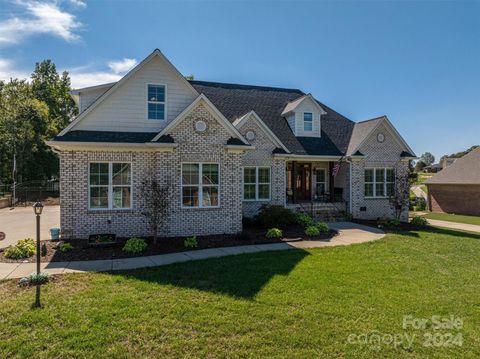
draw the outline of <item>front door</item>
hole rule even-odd
[[[307,164],[299,163],[296,168],[295,189],[295,200],[300,201],[311,201],[311,164]]]

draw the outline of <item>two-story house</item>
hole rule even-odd
[[[138,187],[144,178],[153,176],[171,190],[170,213],[164,236],[202,235],[239,232],[242,228],[242,216],[254,216],[262,204],[274,204],[301,210],[307,207],[316,211],[324,209],[350,212],[354,217],[368,219],[391,217],[393,213],[389,199],[394,190],[396,172],[405,170],[415,154],[385,116],[357,123],[351,121],[308,94],[296,89],[291,89],[186,80],[158,49],[117,82],[76,90],[71,92],[79,108],[79,114],[61,133],[48,143],[60,156],[61,214],[61,230],[67,236],[84,237],[96,233],[115,233],[120,236],[149,235],[147,225],[141,211],[143,199]]]

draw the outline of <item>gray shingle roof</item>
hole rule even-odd
[[[63,136],[58,136],[54,137],[54,141],[83,142],[97,142],[120,143],[143,143],[151,141],[159,132],[126,132],[104,131],[73,130],[68,132]]]
[[[475,184],[480,185],[480,147],[479,147],[462,157],[458,159],[452,164],[448,166],[426,181],[424,182],[427,184]]]
[[[354,126],[348,147],[347,154],[351,155],[372,131],[384,117],[384,116],[372,119],[356,123]]]
[[[295,137],[286,120],[281,114],[287,104],[305,95],[301,90],[291,89],[244,85],[199,81],[189,81],[199,93],[204,93],[210,100],[230,122],[250,111],[254,110],[258,115],[290,151],[294,154],[329,155],[333,153],[339,155],[345,152],[355,123],[318,101],[316,102],[328,113],[322,116],[322,138],[309,138],[305,140],[301,137]]]

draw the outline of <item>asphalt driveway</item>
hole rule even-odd
[[[18,240],[26,238],[31,238],[35,239],[36,233],[36,221],[32,206],[27,207],[19,207],[12,209],[8,208],[0,209],[0,232],[4,232],[6,236],[5,240],[0,241],[0,249],[16,243]],[[59,228],[60,226],[60,206],[45,206],[41,218],[41,240],[50,239],[50,228],[54,227]]]

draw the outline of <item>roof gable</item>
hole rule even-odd
[[[393,125],[388,119],[386,115],[373,119],[360,122],[355,124],[350,140],[347,152],[347,155],[351,155],[359,151],[363,144],[368,140],[372,133],[374,133],[377,128],[383,124],[386,125],[388,131],[392,134],[394,139],[403,147],[404,151],[410,153],[413,157],[415,156],[413,151],[408,145],[403,138],[398,132]]]
[[[320,105],[313,97],[310,93],[288,103],[287,104],[283,110],[281,114],[282,116],[286,116],[290,113],[295,111],[300,105],[306,101],[312,104],[322,115],[326,114],[326,112]]]
[[[161,52],[159,49],[155,49],[154,51],[136,66],[127,73],[124,77],[114,84],[99,97],[86,109],[82,112],[64,129],[60,132],[59,136],[62,136],[77,125],[102,103],[113,94],[125,83],[144,67],[154,59],[156,58],[160,59],[181,83],[182,83],[188,88],[192,95],[198,96],[198,92],[181,74]],[[107,87],[108,84],[104,86]]]
[[[458,159],[453,163],[440,171],[431,178],[424,182],[427,184],[473,184],[480,185],[480,146],[462,157]]]
[[[256,113],[256,112],[252,110],[243,116],[234,121],[233,124],[237,129],[241,128],[247,123],[249,119],[253,119],[257,124],[263,131],[272,142],[274,144],[278,147],[282,149],[287,153],[291,152],[287,148],[278,138],[271,130],[261,119]]]
[[[233,124],[228,121],[225,117],[204,94],[200,94],[189,106],[172,121],[160,132],[151,140],[154,142],[156,141],[161,137],[168,134],[172,131],[200,104],[204,104],[206,108],[217,121],[229,132],[231,136],[240,140],[246,145],[248,144],[247,140],[240,134]]]

